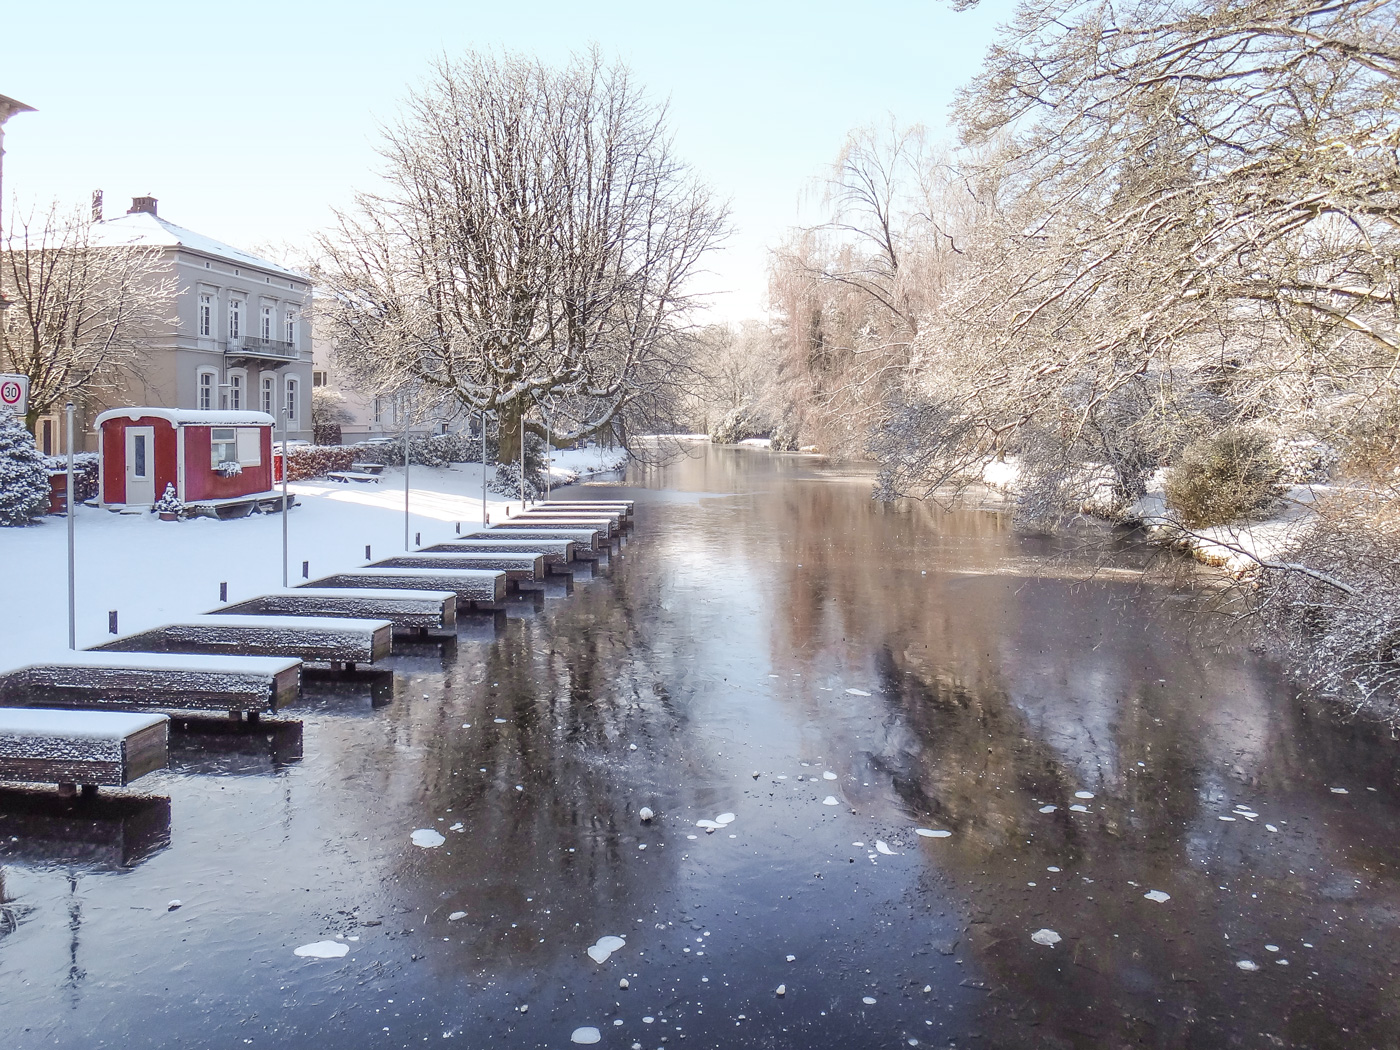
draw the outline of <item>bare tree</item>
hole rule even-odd
[[[666,127],[666,110],[647,101],[622,65],[605,66],[596,50],[557,70],[527,58],[475,55],[436,64],[426,85],[409,96],[401,122],[384,132],[384,186],[363,195],[320,242],[324,258],[316,276],[329,293],[320,307],[337,339],[340,364],[370,390],[389,391],[410,386],[470,411],[487,410],[500,418],[500,458],[508,463],[517,455],[523,429],[543,434],[542,424],[526,417],[533,405],[549,404],[553,433],[563,441],[626,428],[629,417],[662,400],[684,353],[677,340],[695,304],[687,286],[723,233],[726,214],[675,155]]]
[[[0,356],[0,369],[28,376],[30,385],[26,427],[32,431],[38,418],[114,380],[121,370],[135,363],[150,339],[171,324],[174,281],[157,248],[102,244],[93,236],[93,226],[80,212],[64,213],[56,203],[45,214],[18,219],[7,233],[0,259],[0,285],[14,303],[6,313]]]

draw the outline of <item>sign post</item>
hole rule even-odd
[[[66,509],[67,513],[68,575],[68,640],[70,650],[76,650],[75,552],[75,520],[76,516],[74,462],[75,424],[75,404],[71,401],[66,403],[67,445]]]
[[[27,402],[29,387],[29,380],[27,376],[16,374],[0,374],[0,407],[22,416],[26,414],[28,410]]]

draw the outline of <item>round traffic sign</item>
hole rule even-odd
[[[0,403],[8,407],[16,406],[23,400],[23,386],[18,382],[11,379],[0,383]]]

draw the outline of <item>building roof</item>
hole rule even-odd
[[[115,418],[125,418],[133,420],[143,417],[161,418],[176,426],[188,425],[199,426],[274,426],[275,422],[272,416],[262,412],[172,409],[154,407],[137,406],[110,409],[100,413],[95,422],[99,427],[107,420]]]
[[[184,228],[148,212],[140,211],[95,223],[92,228],[91,240],[93,244],[114,246],[151,245],[165,247],[178,247],[240,265],[255,267],[307,282],[305,275],[253,254]]]

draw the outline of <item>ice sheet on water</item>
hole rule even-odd
[[[836,806],[840,804],[838,799],[835,796],[829,795],[823,800],[823,805]]]
[[[607,961],[611,954],[624,947],[626,943],[623,938],[612,935],[607,935],[602,937],[594,944],[588,947],[587,953],[596,963],[601,964]]]
[[[495,724],[506,724],[507,720],[503,718],[495,718],[494,721]]]
[[[1349,794],[1348,788],[1340,787],[1332,787],[1330,789],[1331,793],[1343,795]]]
[[[1272,824],[1266,824],[1265,826],[1267,830],[1274,833],[1278,833],[1278,828]]]
[[[349,946],[343,942],[331,941],[320,941],[298,947],[294,950],[294,954],[299,957],[321,959],[334,959],[344,957],[349,951]]]
[[[591,1044],[598,1043],[601,1039],[601,1033],[597,1027],[588,1026],[584,1026],[575,1029],[571,1036],[572,1042],[579,1044]]]
[[[1060,942],[1062,938],[1057,932],[1047,928],[1043,928],[1031,934],[1032,941],[1038,944],[1048,946],[1052,946]]]
[[[712,820],[706,819],[701,819],[696,822],[696,826],[699,827],[712,830],[716,830],[724,826]]]
[[[877,1000],[873,997],[869,996],[862,997],[862,1002],[867,1005],[873,1005],[877,1004]]]
[[[715,819],[716,823],[722,827],[731,823],[736,819],[736,815],[732,812],[726,812],[718,815]]]
[[[829,771],[825,771],[823,774],[823,779],[828,780],[834,780],[838,779],[838,775],[833,772]]]
[[[434,848],[442,845],[445,841],[445,837],[435,830],[429,829],[417,829],[412,832],[410,837],[413,844],[422,848]]]
[[[1259,969],[1259,965],[1248,959],[1244,960],[1239,960],[1236,964],[1237,967],[1242,970],[1248,972],[1256,971]]]
[[[1056,811],[1058,807],[1055,805],[1046,805],[1039,808],[1039,812],[1043,814],[1051,813]]]
[[[449,830],[455,832],[464,830],[464,825],[459,822],[450,826]]]
[[[1144,898],[1159,903],[1163,903],[1171,899],[1169,894],[1159,890],[1154,889],[1144,894]]]
[[[1081,804],[1074,804],[1069,807],[1070,811],[1084,813],[1089,812],[1088,807]]]
[[[881,840],[877,840],[875,846],[876,849],[879,853],[890,856],[894,856],[898,855],[887,843]]]
[[[467,913],[464,911],[454,911],[448,916],[449,921],[455,922],[467,917]]]
[[[867,691],[855,688],[848,688],[845,693],[852,695],[867,697],[871,695],[871,693]]]
[[[922,837],[933,838],[945,838],[950,837],[952,833],[950,831],[938,829],[916,828],[915,830],[916,834]]]
[[[1075,792],[1075,797],[1081,799],[1092,799],[1096,796],[1091,792],[1082,790]]]

